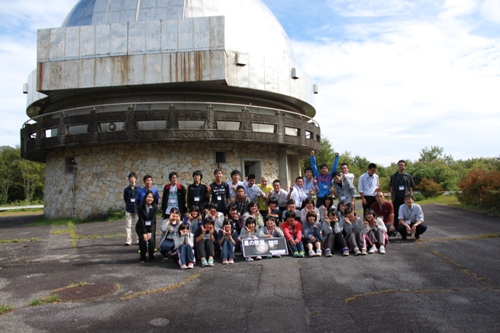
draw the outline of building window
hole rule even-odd
[[[252,129],[254,132],[271,133],[275,133],[275,125],[270,124],[266,124],[252,123]]]
[[[74,157],[66,157],[65,160],[65,173],[73,173],[74,171],[75,164],[74,159]]]
[[[240,130],[241,122],[227,121],[217,121],[217,127],[219,130],[223,130],[236,131]]]
[[[47,138],[56,137],[58,134],[58,128],[54,128],[50,129],[47,129],[45,132],[45,137]]]
[[[147,131],[156,130],[165,130],[166,128],[166,121],[164,120],[153,120],[151,121],[139,121],[137,122],[139,131],[140,130],[149,130]]]
[[[83,125],[67,126],[68,134],[71,135],[84,134],[88,132],[88,125],[87,124]]]
[[[125,123],[123,122],[111,122],[107,123],[100,123],[100,128],[101,132],[108,132],[123,131]]]
[[[193,120],[178,120],[179,129],[205,129],[205,121]]]
[[[300,130],[297,128],[285,127],[285,133],[286,135],[295,136],[300,136]]]

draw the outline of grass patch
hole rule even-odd
[[[13,243],[24,243],[36,241],[39,241],[39,238],[35,238],[37,237],[28,239],[20,238],[22,239],[17,238],[6,240],[0,240],[0,244]]]
[[[486,209],[474,206],[466,205],[459,201],[456,195],[451,194],[449,195],[441,195],[436,197],[424,199],[416,202],[421,205],[432,204],[439,204],[447,206],[452,207],[458,208],[470,211],[484,213],[493,215],[500,216],[500,212],[496,210]]]
[[[56,294],[41,298],[43,299],[36,299],[32,300],[29,304],[29,306],[36,306],[46,304],[51,304],[60,302],[60,296]]]
[[[10,305],[1,305],[0,308],[0,315],[5,314],[3,313],[7,313],[13,310],[13,307]]]
[[[79,286],[93,285],[93,283],[84,282],[80,282],[78,283],[71,283],[66,287],[68,288],[81,287]]]

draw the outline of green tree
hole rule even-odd
[[[45,165],[40,163],[33,162],[23,159],[17,160],[17,166],[19,170],[22,180],[23,187],[25,196],[25,199],[28,203],[31,202],[34,193],[38,186],[40,186],[43,184],[45,169]]]

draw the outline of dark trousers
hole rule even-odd
[[[416,232],[414,236],[418,239],[420,235],[424,233],[427,229],[427,226],[423,223],[419,225],[418,225],[416,229]],[[406,227],[398,223],[397,230],[401,235],[403,239],[406,239],[408,235],[407,232]],[[411,223],[410,226],[411,229],[415,223]]]
[[[334,249],[339,249],[341,250],[347,247],[346,242],[342,234],[343,233],[336,233],[338,234],[336,234],[332,233],[328,234],[324,243],[325,250],[326,249],[330,249],[333,254]]]
[[[397,230],[399,231],[397,227],[399,224],[399,210],[400,206],[404,204],[404,197],[400,197],[402,198],[394,198],[392,202],[393,203],[394,211],[394,224],[395,230]]]
[[[365,217],[366,211],[368,208],[369,210],[371,206],[375,201],[376,203],[376,199],[375,196],[364,196],[364,197],[366,200],[366,206],[365,204],[361,205],[363,206],[363,218]]]
[[[199,241],[196,245],[198,254],[200,258],[203,258],[214,257],[214,244],[212,240],[208,239],[206,239]]]
[[[154,235],[152,235],[151,239],[146,243],[144,240],[143,235],[138,235],[139,242],[140,256],[141,260],[146,260],[146,252],[150,253],[149,254],[149,261],[154,260],[155,239]]]

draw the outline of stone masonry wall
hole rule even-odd
[[[271,181],[278,177],[278,147],[256,144],[219,143],[209,142],[174,142],[172,143],[115,144],[77,148],[65,148],[48,154],[46,162],[45,201],[44,213],[48,218],[61,217],[71,217],[72,211],[73,173],[65,173],[65,157],[74,157],[77,165],[75,188],[75,217],[84,218],[105,214],[110,208],[119,210],[124,209],[123,190],[128,184],[127,175],[133,170],[138,176],[138,184],[143,187],[142,177],[149,173],[153,178],[153,186],[161,192],[163,188],[168,182],[168,174],[173,171],[178,172],[180,181],[185,187],[192,182],[192,171],[201,170],[203,174],[203,183],[210,183],[213,178],[213,170],[219,166],[215,162],[215,151],[227,151],[227,163],[220,164],[225,180],[229,180],[229,174],[234,169],[242,170],[244,159],[262,160],[262,175],[268,176]]]

